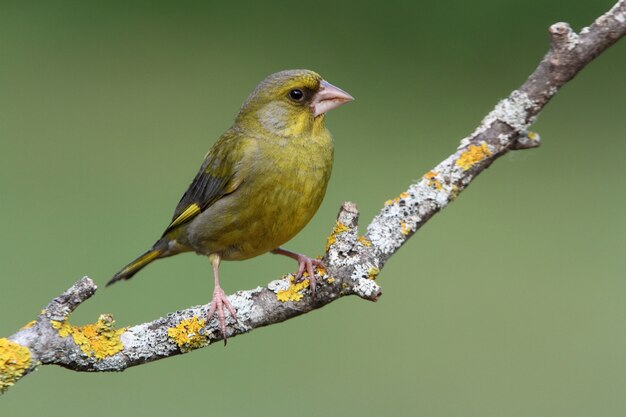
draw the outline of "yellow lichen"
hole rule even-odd
[[[36,320],[32,320],[34,321],[31,321],[19,329],[22,330],[23,330],[31,327],[35,325],[36,324]]]
[[[308,287],[309,287],[310,279],[304,279],[299,282],[295,282],[294,278],[292,275],[290,278],[290,285],[288,289],[277,291],[277,300],[282,302],[291,301],[298,301],[302,299],[304,295],[300,292]]]
[[[206,321],[205,319],[201,319],[196,316],[191,318],[182,320],[178,325],[168,329],[168,336],[177,344],[181,351],[185,352],[205,346],[208,341],[207,336],[201,332],[205,325]]]
[[[333,229],[332,234],[334,234],[334,235],[348,231],[349,231],[349,228],[341,222],[339,221],[337,221]]]
[[[411,195],[410,194],[406,192],[402,192],[399,196],[389,200],[385,201],[384,205],[387,206],[397,203],[402,199],[405,199],[409,197]]]
[[[333,229],[333,230],[327,240],[326,246],[326,250],[328,253],[328,251],[333,244],[337,241],[336,235],[351,230],[345,225],[339,221],[337,221]]]
[[[527,138],[531,140],[538,140],[540,136],[538,133],[531,131],[530,130],[527,134]]]
[[[0,394],[5,391],[24,375],[25,371],[31,366],[31,358],[29,349],[5,338],[0,338]]]
[[[357,240],[364,246],[369,247],[373,246],[372,245],[372,242],[364,236],[359,236]]]
[[[411,229],[409,225],[406,222],[402,221],[401,224],[401,230],[404,235],[408,235],[410,233]]]
[[[457,198],[460,192],[460,190],[458,186],[454,184],[452,184],[449,195],[450,200],[453,201]]]
[[[336,243],[337,239],[336,238],[332,233],[327,239],[326,245],[326,249],[327,253],[328,251],[333,244]]]
[[[60,321],[52,320],[50,322],[53,328],[59,331],[59,335],[62,337],[65,337],[72,333],[72,326],[68,323],[64,321]]]
[[[328,284],[331,284],[335,282],[335,278],[331,277],[328,277],[326,280]]]
[[[388,200],[383,204],[386,206],[388,206],[397,203],[402,199],[400,198],[405,198],[409,196],[409,194],[405,193],[401,193],[399,197],[396,197],[392,199]]]
[[[469,169],[475,164],[483,160],[491,155],[486,143],[482,142],[480,146],[474,145],[469,145],[467,149],[461,153],[455,164],[465,170]]]
[[[102,314],[99,318],[97,322],[81,326],[74,326],[66,321],[59,321],[51,320],[52,327],[56,329],[61,337],[66,337],[71,335],[74,341],[80,348],[82,352],[86,355],[100,360],[113,355],[124,349],[120,339],[121,334],[125,332],[125,328],[117,329],[113,327],[114,321],[111,315]]]
[[[375,280],[377,277],[380,271],[379,268],[373,266],[368,269],[368,279],[373,280]]]
[[[389,206],[393,204],[395,204],[401,200],[405,200],[411,196],[411,194],[404,192],[405,193],[400,193],[400,195],[390,200],[385,201],[385,206]]]
[[[430,171],[423,176],[423,177],[428,180],[428,185],[432,187],[433,186],[438,190],[442,190],[442,186],[441,182],[436,179],[437,173],[433,171]]]

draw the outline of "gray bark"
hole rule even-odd
[[[228,316],[227,336],[231,338],[259,327],[275,324],[319,308],[344,296],[355,295],[374,302],[383,294],[375,278],[388,260],[423,224],[457,197],[475,178],[498,158],[510,151],[538,147],[541,141],[537,134],[527,132],[529,127],[552,97],[588,63],[626,34],[626,0],[619,0],[615,6],[577,34],[565,23],[556,23],[549,28],[551,43],[548,52],[535,70],[521,86],[496,105],[473,133],[461,140],[460,145],[453,153],[397,197],[387,201],[379,213],[367,227],[364,237],[358,235],[358,211],[353,203],[343,203],[330,237],[324,259],[325,268],[317,270],[317,291],[314,297],[306,281],[298,286],[292,282],[292,274],[249,291],[239,291],[228,297],[237,311],[237,322]],[[98,287],[86,276],[49,303],[35,321],[0,343],[0,392],[40,365],[54,364],[78,371],[118,371],[213,344],[222,338],[215,318],[205,321],[208,304],[174,312],[150,322],[123,329],[114,329],[112,317],[104,316],[89,328],[78,328],[68,325],[67,320],[72,311],[94,294]],[[10,353],[21,347],[27,348],[24,354],[29,360],[21,365]]]

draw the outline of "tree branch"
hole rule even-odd
[[[383,292],[374,280],[387,261],[421,226],[462,192],[476,176],[490,166],[493,161],[511,150],[529,149],[540,145],[539,135],[527,131],[539,113],[559,89],[576,75],[584,66],[626,34],[626,0],[619,0],[613,8],[577,34],[565,23],[556,23],[549,28],[551,43],[549,51],[523,85],[497,104],[472,134],[462,140],[457,150],[397,197],[387,201],[379,213],[368,226],[365,236],[358,236],[358,212],[354,203],[344,203],[328,240],[324,263],[327,268],[318,268],[315,275],[320,284],[315,296],[311,295],[308,279],[295,284],[292,274],[271,282],[266,286],[238,292],[228,297],[237,311],[237,322],[228,317],[228,336],[233,337],[259,327],[275,324],[319,308],[346,295],[355,295],[375,302]],[[216,319],[206,320],[207,305],[197,306],[168,314],[151,322],[116,330],[111,315],[101,315],[97,322],[81,327],[70,325],[68,315],[95,293],[98,287],[86,276],[49,303],[37,318],[9,338],[0,338],[0,393],[41,364],[54,364],[78,371],[121,371],[129,367],[187,352],[210,344],[221,339]]]

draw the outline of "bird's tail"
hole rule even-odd
[[[133,277],[138,272],[150,263],[155,260],[166,255],[167,244],[160,239],[152,248],[134,260],[117,273],[107,282],[106,286],[109,286],[114,283],[121,280],[127,280]]]

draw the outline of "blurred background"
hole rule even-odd
[[[334,172],[325,201],[312,223],[286,247],[312,255],[321,254],[341,202],[351,200],[360,206],[363,229],[385,202],[450,154],[495,104],[524,81],[548,49],[548,26],[566,20],[577,31],[614,5],[612,0],[587,2],[488,0],[349,2],[161,2],[81,1],[29,2],[1,0],[0,11],[0,335],[8,336],[36,316],[43,306],[85,274],[103,287],[70,318],[75,325],[94,321],[100,313],[112,313],[121,327],[147,321],[177,309],[209,302],[213,290],[209,260],[189,254],[158,261],[132,280],[104,290],[103,284],[122,266],[149,247],[162,231],[210,145],[230,124],[242,101],[264,76],[286,68],[311,68],[358,99],[328,115],[328,124],[336,139]],[[206,349],[113,374],[86,374],[45,366],[0,398],[0,416],[39,416],[58,411],[67,416],[143,415],[376,416],[623,416],[626,412],[626,256],[626,100],[626,43],[624,39],[601,56],[558,93],[532,128],[542,134],[543,147],[502,157],[451,205],[429,222],[387,265],[378,278],[385,294],[376,304],[349,297],[305,316]],[[226,292],[249,289],[295,270],[292,260],[266,255],[249,261],[225,263],[221,270]]]

